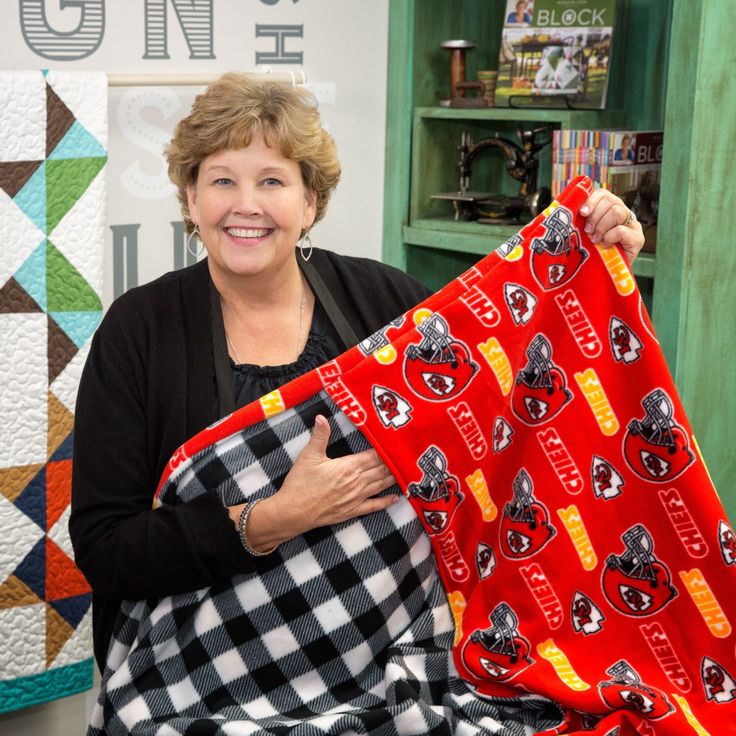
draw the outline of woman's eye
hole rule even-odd
[[[216,179],[214,183],[220,185],[228,185],[232,183],[232,180],[228,178],[225,177]]]
[[[277,186],[281,184],[281,181],[277,179],[272,177],[269,177],[265,179],[264,178],[263,183],[267,186]]]

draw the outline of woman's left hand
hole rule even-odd
[[[621,245],[630,264],[634,261],[644,244],[644,237],[642,226],[621,199],[608,190],[602,189],[596,189],[580,209],[580,214],[586,218],[585,231],[595,244],[600,244],[604,247],[610,247],[617,243]]]

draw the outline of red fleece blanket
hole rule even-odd
[[[479,695],[510,697],[525,692],[539,693],[566,707],[570,717],[560,733],[631,734],[736,734],[736,639],[730,621],[736,619],[736,539],[708,475],[631,272],[619,249],[602,249],[589,242],[578,210],[593,188],[586,177],[572,183],[543,215],[438,293],[340,357],[241,410],[193,438],[173,458],[161,485],[180,463],[211,444],[325,389],[388,464],[429,535],[455,620],[455,665]]]

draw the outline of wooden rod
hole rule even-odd
[[[163,86],[206,86],[218,78],[222,73],[214,73],[210,74],[107,74],[108,86],[113,87]],[[294,86],[306,84],[306,74],[301,70],[283,72],[247,72],[247,76],[252,76],[264,81],[270,81],[284,83],[290,83]]]

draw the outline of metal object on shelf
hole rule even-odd
[[[440,47],[450,49],[450,98],[439,100],[439,105],[445,107],[476,108],[489,106],[487,98],[483,96],[484,86],[481,82],[466,81],[466,52],[470,49],[475,48],[475,43],[468,40],[455,39],[442,42]],[[474,90],[478,93],[476,97],[466,96],[466,91]]]
[[[551,193],[548,187],[537,187],[538,167],[539,163],[537,155],[540,150],[551,142],[551,126],[545,125],[537,128],[517,130],[522,145],[496,134],[474,143],[468,131],[462,131],[459,152],[459,191],[434,194],[431,199],[452,200],[455,220],[474,220],[488,224],[508,224],[518,222],[524,215],[534,217],[551,203]],[[506,158],[505,168],[511,177],[521,182],[517,195],[513,196],[473,191],[469,190],[473,162],[483,152],[491,148],[499,148]],[[546,137],[540,141],[538,135],[547,133]]]

